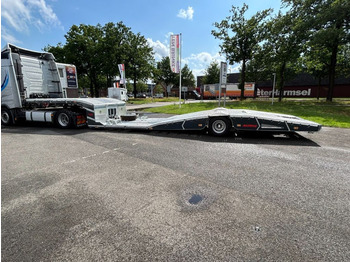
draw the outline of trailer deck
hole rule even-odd
[[[99,127],[118,129],[133,129],[156,130],[202,130],[208,127],[213,135],[223,135],[232,130],[241,131],[266,131],[278,133],[301,131],[316,132],[321,129],[321,125],[317,123],[310,121],[291,115],[270,113],[251,110],[228,109],[224,108],[216,108],[216,109],[163,118],[155,118],[139,117],[131,121],[124,121],[118,117],[107,120],[104,124],[94,126]]]
[[[26,100],[26,104],[32,107],[45,107],[48,111],[51,107],[57,108],[48,115],[41,112],[36,112],[28,111],[26,115],[27,120],[36,121],[41,121],[52,122],[57,124],[60,128],[65,128],[81,126],[77,121],[82,118],[71,114],[64,109],[77,107],[83,110],[84,113],[80,112],[87,121],[87,125],[92,128],[127,129],[150,130],[201,130],[208,129],[210,134],[217,136],[222,136],[227,134],[231,131],[241,132],[246,131],[264,131],[276,133],[283,133],[304,131],[311,132],[318,132],[321,128],[320,124],[290,115],[249,110],[220,108],[192,113],[162,118],[150,118],[133,113],[127,112],[125,102],[117,99],[108,98],[35,98]],[[48,117],[51,113],[52,117]]]

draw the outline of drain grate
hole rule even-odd
[[[202,196],[197,194],[193,194],[189,200],[188,202],[193,205],[196,205],[203,200],[203,197]]]

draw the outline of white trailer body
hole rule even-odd
[[[126,88],[121,88],[112,87],[108,88],[108,96],[109,98],[113,98],[124,101],[128,101],[127,90]]]
[[[37,98],[29,99],[25,102],[32,104],[44,104],[48,105],[47,109],[54,108],[70,108],[79,107],[85,112],[80,116],[87,121],[88,126],[102,126],[106,124],[109,119],[114,119],[118,116],[122,116],[127,115],[126,107],[125,103],[126,102],[111,98],[59,98],[53,99]],[[51,118],[46,118],[46,122],[55,122],[55,115],[53,114]],[[26,120],[35,121],[27,118]],[[56,115],[58,112],[53,111]],[[35,116],[39,119],[38,115]],[[41,110],[40,112],[45,112]],[[30,111],[31,113],[34,111]]]
[[[98,127],[120,129],[134,129],[157,130],[201,130],[208,129],[211,134],[217,136],[227,135],[232,130],[239,132],[250,131],[262,131],[276,133],[289,133],[298,131],[316,132],[321,129],[321,125],[317,123],[296,117],[291,115],[270,113],[251,110],[230,109],[222,108],[215,109],[164,118],[130,117],[127,122],[123,119],[129,115],[120,115],[116,114],[114,118],[103,118],[108,121],[90,126]],[[121,110],[118,112],[127,112]]]

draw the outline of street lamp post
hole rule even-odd
[[[275,85],[276,77],[276,73],[273,73],[274,79],[273,78],[273,83],[272,98],[272,106],[274,102]]]
[[[179,53],[180,53],[179,64],[179,68],[180,66],[179,71],[179,108],[181,108],[181,93],[182,89],[181,72],[181,67],[182,51],[182,33],[180,33],[179,40],[179,50],[180,48]]]

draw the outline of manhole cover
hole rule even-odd
[[[190,185],[185,185],[183,189],[179,192],[178,203],[184,212],[194,212],[206,209],[215,201],[217,193],[215,189],[205,185],[189,184]]]
[[[193,205],[195,205],[202,201],[203,199],[203,197],[201,195],[195,194],[193,195],[192,195],[188,202]]]

